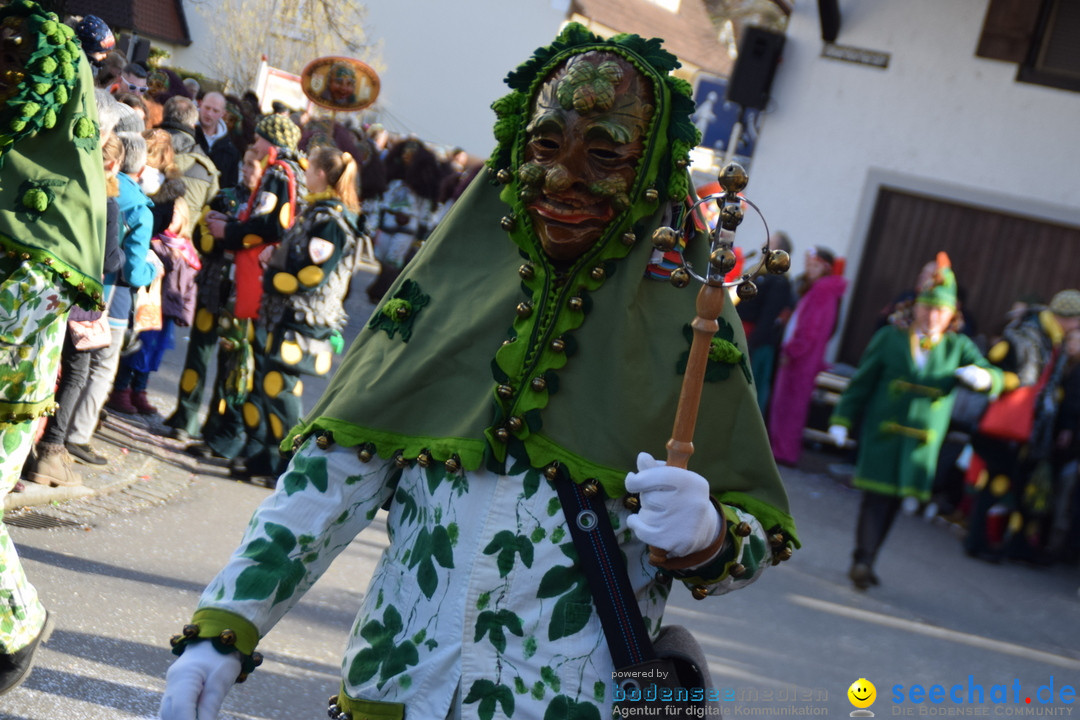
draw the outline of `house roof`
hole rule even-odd
[[[66,7],[67,12],[75,15],[94,14],[101,18],[116,32],[123,31],[131,31],[138,35],[171,43],[190,45],[191,40],[181,0],[68,0]]]
[[[616,32],[635,33],[644,37],[658,37],[663,39],[665,48],[676,55],[685,64],[690,64],[718,77],[730,75],[732,60],[718,39],[716,31],[701,0],[681,0],[678,12],[671,12],[647,0],[572,0],[570,11],[589,19],[594,24],[605,26]]]

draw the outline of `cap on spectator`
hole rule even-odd
[[[264,116],[256,126],[256,134],[276,146],[296,151],[301,134],[300,128],[287,117],[275,114]]]
[[[1069,289],[1061,291],[1054,295],[1049,305],[1049,309],[1056,315],[1060,317],[1075,317],[1080,316],[1080,291],[1073,289]]]
[[[94,15],[86,15],[76,26],[75,30],[84,50],[88,56],[111,51],[115,48],[115,37],[108,25],[100,18]]]

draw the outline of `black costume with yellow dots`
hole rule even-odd
[[[335,341],[340,344],[340,331],[347,322],[344,301],[354,268],[353,261],[357,245],[357,217],[346,210],[332,190],[305,198],[305,208],[300,219],[275,250],[264,275],[264,293],[256,327],[256,366],[254,390],[243,405],[243,417],[248,439],[244,452],[247,469],[251,474],[276,476],[284,470],[285,462],[277,447],[289,430],[299,422],[302,412],[302,375],[325,375],[331,370]]]
[[[257,253],[280,240],[285,231],[292,226],[305,183],[305,177],[298,154],[278,148],[246,206],[239,205],[236,195],[245,192],[239,188],[219,194],[208,208],[228,212],[237,218],[226,223],[224,239],[214,239],[205,227],[200,227],[195,243],[205,259],[200,278],[195,322],[192,328],[180,386],[177,410],[165,423],[194,437],[211,355],[218,344],[218,372],[208,415],[202,429],[202,436],[207,446],[222,457],[233,458],[239,455],[245,444],[239,401],[245,393],[250,373],[245,373],[250,352],[246,344],[254,341],[253,312],[246,312],[237,301],[257,299],[261,287],[257,261],[246,266],[237,258],[246,250],[254,262]]]

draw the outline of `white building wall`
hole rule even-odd
[[[1016,65],[974,56],[988,0],[840,0],[842,23],[837,43],[891,54],[886,70],[820,57],[822,46],[816,1],[799,0],[791,18],[783,55],[772,89],[772,99],[756,148],[747,194],[765,213],[771,228],[787,230],[794,241],[793,274],[802,270],[804,249],[815,244],[827,245],[848,258],[846,277],[855,280],[878,188],[883,185],[953,201],[1080,226],[1080,143],[1075,140],[1080,111],[1080,93],[1015,82]]]
[[[384,111],[384,124],[393,132],[412,133],[429,142],[449,146],[461,146],[475,156],[486,157],[495,144],[491,130],[495,119],[489,105],[508,91],[503,81],[506,74],[528,58],[533,49],[552,42],[566,17],[566,0],[367,0],[367,21],[364,28],[368,41],[382,44],[381,56],[385,69],[380,74],[381,88],[377,106]],[[184,6],[193,42],[191,48],[175,48],[171,63],[195,71],[208,71],[205,56],[214,51],[204,40],[209,36],[203,14],[189,1]],[[303,68],[281,68],[297,74]]]

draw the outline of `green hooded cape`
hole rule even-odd
[[[604,41],[572,24],[551,47],[544,48],[507,80],[516,92],[497,102],[499,147],[489,164],[513,171],[522,164],[528,103],[524,102],[569,54],[598,50],[615,51],[635,64],[654,84],[655,110],[629,207],[614,219],[601,240],[570,267],[558,273],[542,251],[519,195],[517,175],[499,172],[505,186],[482,174],[458,201],[390,291],[346,355],[323,398],[282,445],[293,449],[309,434],[329,435],[333,442],[404,462],[447,462],[450,469],[504,468],[521,464],[569,475],[576,483],[595,478],[612,498],[625,495],[624,480],[641,450],[663,459],[673,423],[689,343],[685,328],[695,315],[696,285],[684,289],[643,277],[652,253],[651,235],[674,205],[681,208],[686,191],[685,153],[696,139],[690,126],[689,145],[684,136],[692,107],[686,85],[666,75],[678,64],[655,41],[627,35]],[[720,336],[736,343],[742,352],[717,352],[705,384],[691,469],[707,477],[718,500],[752,512],[767,529],[798,545],[783,486],[774,463],[746,365],[745,342],[735,310],[728,302],[722,317]],[[692,242],[687,254],[697,268],[706,266],[709,247],[701,236]]]
[[[9,256],[44,264],[57,276],[58,283],[67,283],[74,291],[76,303],[89,309],[101,306],[106,203],[105,182],[92,76],[87,62],[69,27],[28,0],[17,0],[0,9],[0,21],[17,23],[29,53],[23,71],[12,70],[22,79],[0,106],[0,246]]]

